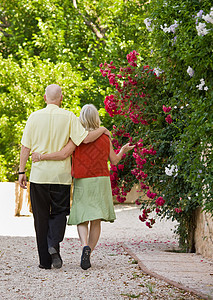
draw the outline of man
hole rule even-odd
[[[52,264],[56,268],[61,268],[62,264],[62,260],[60,254],[60,243],[63,239],[66,225],[66,217],[70,211],[70,196],[71,174],[71,168],[70,157],[60,161],[41,161],[32,165],[30,177],[30,193],[38,251],[40,264],[39,267],[45,269],[50,269]],[[88,133],[83,127],[76,116],[71,112],[60,108],[62,100],[62,95],[61,88],[55,84],[47,86],[44,98],[47,104],[46,108],[37,111],[31,114],[26,124],[22,138],[22,146],[20,156],[19,183],[22,188],[26,188],[27,180],[26,182],[25,168],[30,152],[49,153],[61,150],[67,143],[71,139],[77,147],[81,142],[88,143],[95,140],[104,133],[110,135],[109,131],[106,128],[102,127],[92,132]]]

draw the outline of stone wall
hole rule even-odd
[[[196,222],[195,239],[195,243],[196,253],[210,259],[213,259],[213,218],[210,213],[205,213],[201,211],[200,207],[196,212]],[[140,196],[142,196],[143,200],[145,200],[149,201],[149,198],[143,193],[138,193],[139,187],[138,185],[135,185],[132,189],[127,195],[127,199],[124,204],[134,204],[136,199]],[[113,198],[114,204],[118,204],[115,197]]]
[[[195,243],[196,253],[201,255],[207,258],[213,259],[213,218],[210,213],[205,213],[201,211],[200,207],[196,212],[196,222],[195,239]]]
[[[126,198],[126,202],[125,200],[124,204],[134,204],[136,200],[137,200],[139,196],[144,197],[141,199],[145,200],[149,200],[149,198],[147,197],[145,193],[139,192],[138,193],[139,187],[138,185],[135,185],[127,195]],[[118,204],[119,203],[116,199],[116,197],[113,197],[113,200],[114,204]]]

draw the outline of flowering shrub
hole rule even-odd
[[[125,202],[127,194],[130,190],[134,183],[139,183],[141,191],[150,199],[149,204],[153,208],[144,208],[142,214],[138,218],[150,228],[154,225],[155,221],[154,217],[150,217],[150,214],[154,208],[155,214],[162,215],[168,214],[168,208],[171,215],[179,215],[182,210],[180,207],[181,203],[180,198],[176,196],[178,186],[180,187],[178,193],[182,195],[186,192],[181,190],[183,185],[187,186],[182,177],[175,179],[178,173],[178,166],[168,164],[171,160],[170,156],[174,154],[174,147],[171,142],[177,134],[177,125],[172,125],[173,121],[170,112],[175,109],[162,103],[167,104],[168,100],[164,94],[164,85],[166,85],[166,78],[157,76],[154,70],[147,65],[143,66],[137,62],[138,52],[132,51],[127,57],[128,65],[117,68],[113,62],[101,64],[100,71],[104,77],[108,77],[109,83],[115,87],[115,93],[106,97],[104,102],[106,110],[110,116],[115,118],[119,115],[121,119],[121,126],[113,126],[112,134],[114,138],[113,143],[118,152],[126,139],[135,145],[134,152],[123,155],[124,163],[117,167],[112,164],[110,176],[113,194],[119,202]],[[146,206],[147,202],[143,202],[139,197],[135,204]],[[175,185],[174,191],[170,190],[168,195],[167,191],[168,183],[172,189]],[[188,191],[192,190],[191,185],[188,184]],[[163,132],[159,136],[159,128]],[[171,195],[173,200],[171,204]]]
[[[147,7],[147,16],[152,25],[153,31],[147,31],[152,49],[152,56],[148,59],[155,67],[163,71],[167,79],[168,84],[165,88],[170,96],[169,102],[167,107],[172,107],[170,114],[166,116],[167,120],[171,125],[182,120],[182,133],[181,130],[175,142],[176,148],[174,154],[175,165],[183,166],[181,173],[187,183],[189,181],[193,188],[194,194],[194,202],[198,202],[206,211],[213,211],[212,190],[210,187],[213,186],[212,161],[212,146],[213,142],[212,133],[212,126],[213,114],[211,109],[213,100],[213,77],[212,54],[211,50],[213,47],[213,13],[212,0],[194,1],[192,6],[190,1],[162,0],[152,0]],[[183,201],[186,207],[190,207],[191,195],[189,195],[180,201]],[[177,119],[174,119],[174,112],[176,113]],[[170,30],[165,30],[165,28],[170,28]],[[146,28],[146,21],[144,25]]]
[[[210,108],[212,104],[213,94],[212,88],[213,78],[212,66],[207,54],[211,48],[213,31],[210,19],[213,13],[208,1],[201,1],[205,11],[207,32],[204,36],[197,33],[196,25],[201,17],[199,13],[201,4],[198,0],[196,5],[192,7],[188,1],[151,1],[148,5],[148,15],[144,21],[153,48],[150,55],[147,59],[149,65],[143,65],[138,53],[133,51],[127,55],[127,65],[118,65],[112,62],[99,65],[102,75],[108,78],[110,85],[114,87],[114,93],[105,98],[105,108],[116,124],[113,129],[113,145],[118,151],[124,142],[129,141],[135,145],[133,153],[129,153],[123,157],[122,168],[111,166],[111,177],[113,193],[119,202],[123,202],[127,193],[135,183],[139,184],[141,190],[151,201],[144,201],[144,197],[138,197],[136,204],[141,205],[142,212],[139,219],[151,228],[155,222],[155,217],[149,215],[154,211],[159,216],[166,216],[177,220],[180,224],[177,231],[180,235],[180,243],[187,244],[188,250],[193,250],[193,243],[191,236],[193,215],[196,207],[203,205],[204,209],[212,211],[212,192],[210,188],[213,184],[212,167],[211,161],[212,155],[212,128],[210,124],[212,119],[212,112]],[[204,54],[207,61],[204,65]],[[202,60],[198,63],[198,57]]]

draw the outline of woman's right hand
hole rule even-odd
[[[37,162],[41,160],[41,154],[37,152],[33,152],[32,155],[32,160],[33,162]]]
[[[122,145],[121,151],[122,149],[123,153],[126,153],[131,150],[135,147],[135,145],[131,146],[130,147],[130,143],[125,144],[123,147]]]

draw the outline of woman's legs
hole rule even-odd
[[[89,222],[88,221],[77,225],[77,228],[79,236],[82,246],[83,247],[89,245],[92,251],[93,251],[99,239],[101,231],[101,220],[99,219],[97,220],[90,221],[90,225],[89,236],[88,238],[88,226]]]
[[[90,225],[89,236],[88,238],[88,224],[89,222],[85,222],[78,225],[77,224],[77,228],[80,240],[83,248],[82,250],[81,263],[80,265],[82,269],[86,270],[91,267],[90,260],[90,255],[91,253],[94,249],[99,239],[101,230],[101,220],[92,220],[94,221],[90,221]]]
[[[90,221],[90,228],[89,235],[88,244],[91,249],[91,251],[93,251],[99,239],[101,231],[101,220],[99,219],[97,220]]]
[[[78,233],[82,246],[83,247],[88,245],[88,226],[89,222],[88,221],[83,223],[82,223],[78,225],[77,226]]]

